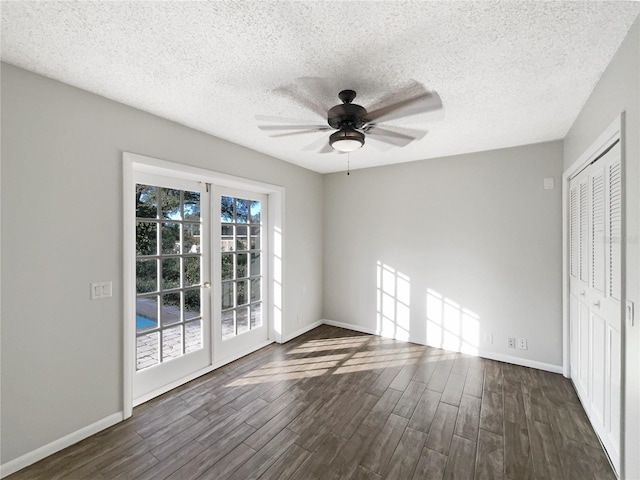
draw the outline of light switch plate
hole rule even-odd
[[[555,185],[554,184],[554,178],[552,177],[546,177],[548,178],[544,178],[544,189],[547,190],[553,189]]]
[[[110,281],[108,282],[95,282],[90,284],[90,297],[92,300],[112,297],[112,282]]]

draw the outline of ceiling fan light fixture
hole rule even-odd
[[[348,152],[356,150],[364,145],[364,134],[350,127],[344,127],[331,135],[329,141],[332,148],[341,152]]]

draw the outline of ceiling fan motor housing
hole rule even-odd
[[[365,108],[359,105],[351,103],[357,94],[352,90],[345,90],[339,93],[339,98],[345,103],[332,107],[328,112],[328,123],[332,128],[339,129],[345,127],[351,127],[357,129],[362,128],[367,121],[366,119],[367,111]]]

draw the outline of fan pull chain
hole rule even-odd
[[[350,152],[347,152],[348,158],[347,156],[348,160],[348,167],[347,174],[349,177],[350,173]]]

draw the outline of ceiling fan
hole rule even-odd
[[[353,151],[363,147],[366,137],[386,145],[403,147],[425,135],[428,131],[384,125],[381,122],[442,109],[442,102],[436,91],[427,91],[422,85],[415,83],[411,93],[401,100],[395,100],[391,103],[368,111],[363,106],[353,103],[357,93],[353,90],[342,90],[337,96],[343,103],[334,106],[326,112],[327,124],[314,125],[310,124],[262,125],[257,126],[263,131],[276,132],[272,137],[277,137],[335,130],[328,138],[328,144],[325,136],[303,149],[314,150],[323,144],[320,153],[335,151],[340,153]],[[292,123],[296,120],[260,115],[255,118],[262,122]],[[313,104],[306,99],[293,98],[314,111],[324,114]],[[419,87],[417,92],[415,86]]]

